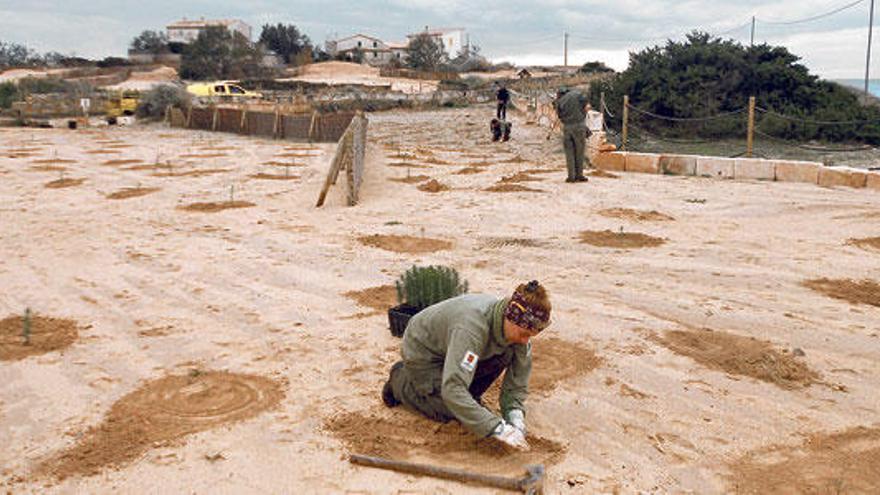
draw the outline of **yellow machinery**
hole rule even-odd
[[[222,100],[257,99],[262,97],[261,93],[249,91],[236,84],[231,81],[217,81],[205,83],[195,83],[187,86],[187,91],[194,96],[204,98],[218,98]]]
[[[105,112],[108,123],[115,124],[119,116],[130,116],[135,114],[139,101],[140,94],[135,91],[119,91],[108,96],[105,108]]]

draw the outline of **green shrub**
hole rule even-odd
[[[19,79],[18,84],[19,93],[24,94],[44,94],[67,93],[75,92],[76,85],[56,77],[39,78],[31,77]]]
[[[12,103],[19,100],[19,95],[17,86],[12,82],[7,82],[3,83],[0,83],[0,109],[7,109],[11,108]]]
[[[468,288],[467,282],[460,279],[458,272],[453,268],[438,265],[423,267],[414,266],[405,272],[396,283],[398,302],[404,304],[421,309],[467,292]]]
[[[163,118],[166,109],[169,105],[179,107],[187,105],[189,101],[189,97],[185,90],[176,86],[166,85],[159,85],[144,94],[140,100],[136,111],[136,115],[141,118],[154,119]]]

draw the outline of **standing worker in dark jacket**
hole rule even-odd
[[[434,420],[444,422],[455,419],[479,437],[491,437],[511,447],[527,451],[525,416],[525,407],[532,361],[530,340],[549,325],[551,305],[545,289],[535,280],[526,284],[520,284],[510,298],[499,299],[488,295],[468,294],[452,298],[424,309],[411,319],[405,330],[402,346],[402,360],[394,364],[382,392],[383,401],[390,408],[402,403]],[[482,405],[481,397],[490,386],[506,369],[500,395],[501,417]]]
[[[506,114],[507,108],[510,98],[510,94],[506,87],[502,84],[496,82],[496,84],[499,88],[496,92],[497,105],[496,118],[503,121],[506,120]]]
[[[588,96],[577,90],[567,90],[563,88],[559,90],[555,104],[557,115],[563,126],[563,145],[566,156],[568,175],[566,182],[584,182],[589,181],[583,174],[585,155],[587,129],[586,124],[586,108],[588,104]]]

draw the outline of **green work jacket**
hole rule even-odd
[[[519,409],[525,413],[525,402],[528,395],[528,385],[531,368],[531,345],[510,344],[503,335],[503,313],[509,300],[476,294],[466,294],[433,305],[421,311],[410,320],[403,339],[402,355],[407,368],[423,371],[434,369],[442,372],[441,394],[445,405],[465,427],[479,436],[489,436],[502,419],[477,402],[468,391],[479,361],[512,352],[512,360],[505,373],[501,389],[500,403],[504,418],[510,410]]]
[[[570,90],[561,97],[556,103],[556,109],[558,117],[564,126],[585,126],[586,114],[585,107],[589,100],[585,94],[577,90]]]

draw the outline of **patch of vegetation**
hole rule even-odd
[[[748,47],[732,40],[723,40],[702,32],[693,32],[683,42],[671,41],[631,54],[629,69],[602,82],[591,85],[590,96],[594,109],[599,107],[600,93],[604,92],[607,106],[615,110],[621,108],[623,95],[629,95],[631,105],[655,114],[682,119],[697,119],[741,111],[748,106],[749,96],[755,96],[759,107],[794,119],[784,119],[769,113],[758,113],[757,126],[761,132],[781,139],[862,142],[874,145],[880,144],[880,109],[862,105],[856,95],[836,83],[821,80],[800,63],[800,58],[782,47],[765,44]],[[707,137],[711,138],[744,136],[747,119],[745,113],[735,113],[729,117],[702,121],[669,122],[631,112],[630,123],[652,133],[669,137]],[[860,121],[851,125],[824,125],[806,122],[811,121]],[[612,126],[619,127],[622,112],[617,112],[608,120]]]
[[[167,85],[159,85],[144,94],[139,101],[136,113],[138,117],[155,119],[163,117],[165,110],[168,106],[177,107],[183,107],[188,105],[189,97],[186,91],[179,87]]]
[[[405,272],[396,283],[397,294],[399,303],[422,309],[447,299],[466,293],[468,289],[467,281],[461,280],[458,273],[454,268],[437,265],[424,267],[414,266]]]

